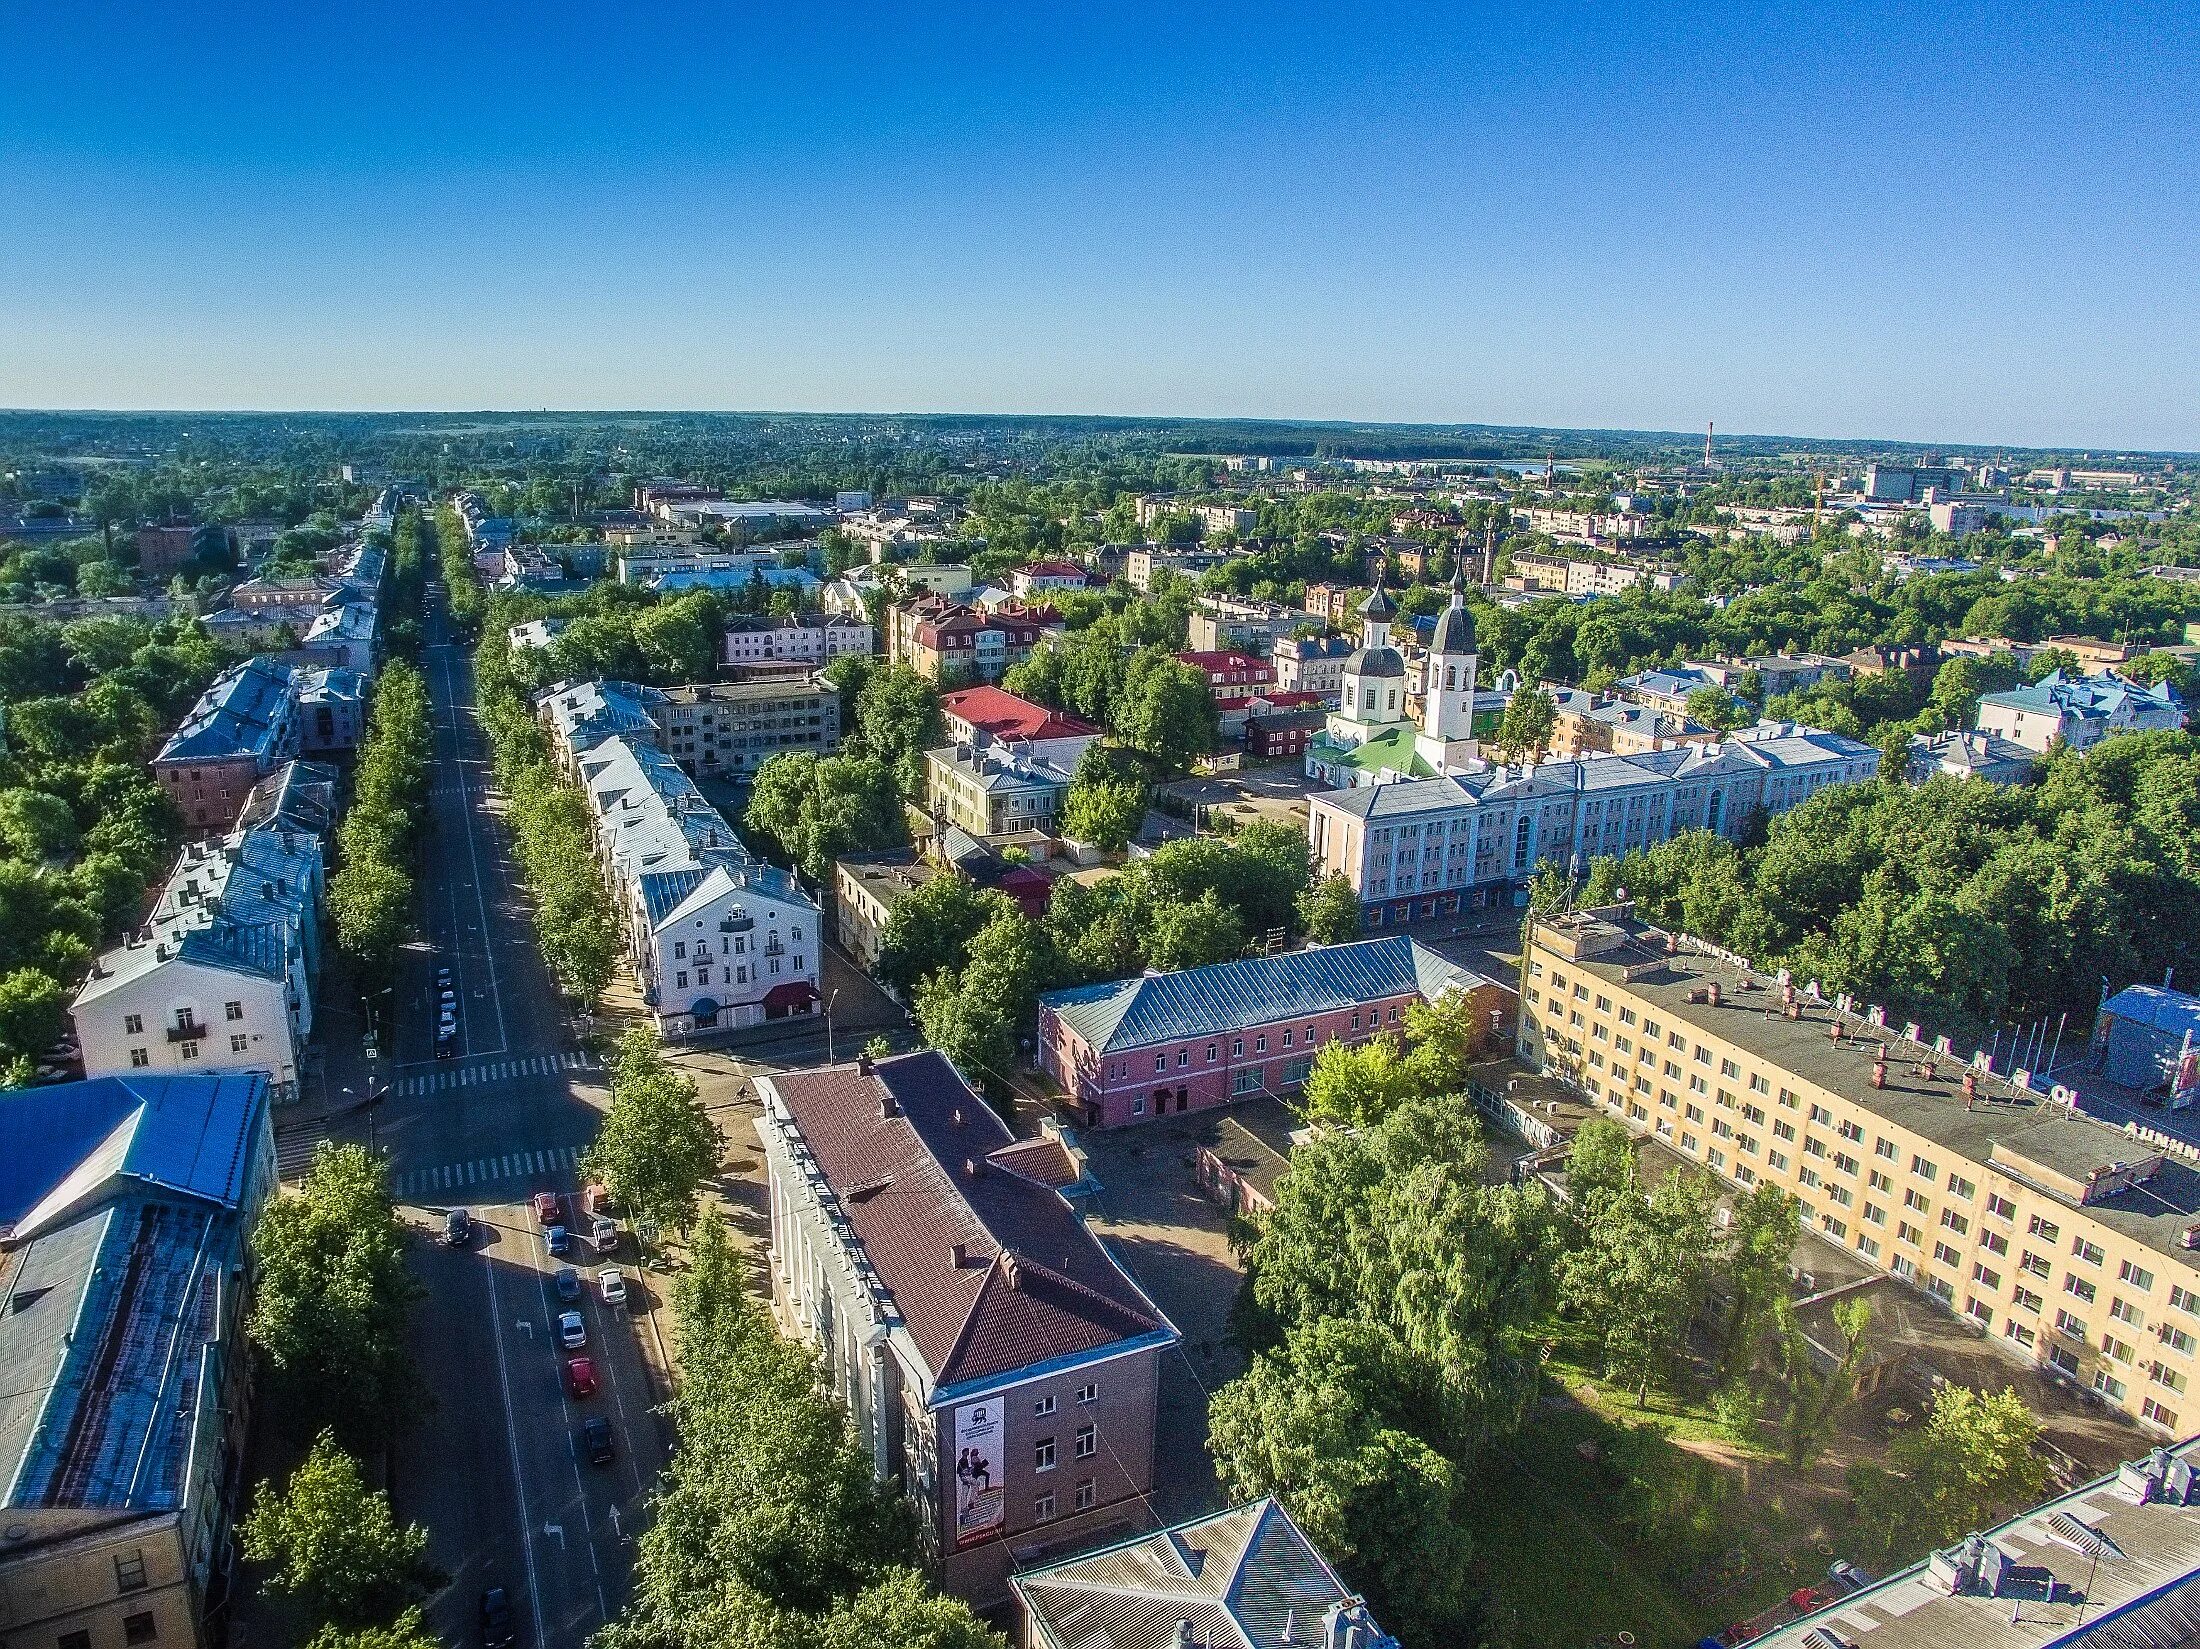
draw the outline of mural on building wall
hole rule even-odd
[[[959,1548],[970,1544],[999,1527],[1004,1520],[1005,1494],[1002,1413],[1000,1402],[989,1400],[962,1406],[955,1413],[955,1544]]]

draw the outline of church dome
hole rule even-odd
[[[1447,656],[1470,654],[1476,651],[1476,630],[1472,613],[1464,605],[1447,609],[1440,618],[1430,646],[1431,654]]]
[[[1386,623],[1395,617],[1396,608],[1384,589],[1378,585],[1360,605],[1357,611],[1362,618],[1369,618]]]
[[[1396,649],[1386,646],[1356,652],[1346,661],[1345,674],[1375,678],[1402,677],[1406,674],[1404,660]]]

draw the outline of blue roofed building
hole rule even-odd
[[[1397,1641],[1377,1626],[1362,1599],[1345,1584],[1277,1500],[1265,1498],[1050,1564],[1026,1569],[1013,1582],[1021,1613],[1023,1649],[1270,1649],[1287,1644],[1310,1649],[1397,1649]]]
[[[2115,733],[2130,731],[2174,731],[2183,727],[2186,711],[2166,685],[2147,686],[2108,671],[2094,677],[2057,670],[2030,686],[1982,695],[1977,716],[1978,729],[2039,753],[2056,743],[2080,751]]]
[[[1039,1067],[1077,1105],[1085,1126],[1113,1126],[1295,1090],[1304,1085],[1320,1047],[1331,1041],[1359,1042],[1402,1029],[1408,1007],[1460,992],[1472,1000],[1476,1022],[1501,1039],[1515,1019],[1516,995],[1509,987],[1459,966],[1405,936],[1390,936],[1056,991],[1040,997],[1038,1052]]]
[[[2165,987],[2133,985],[2108,997],[2099,1008],[2092,1044],[2092,1065],[2110,1080],[2143,1093],[2165,1095],[2172,1109],[2182,1109],[2200,1100],[2200,998]]]
[[[218,1616],[234,1561],[229,1534],[247,1415],[249,1354],[243,1337],[249,1230],[277,1180],[268,1086],[263,1075],[243,1074],[113,1077],[0,1094],[0,1366],[0,1486],[0,1640],[11,1644],[199,1646],[219,1641]]]
[[[257,656],[227,670],[214,681],[150,763],[150,771],[177,807],[188,832],[201,835],[226,831],[233,824],[246,797],[258,780],[300,753],[301,734],[296,673],[290,664]]]

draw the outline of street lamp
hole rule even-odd
[[[828,1064],[835,1062],[834,1040],[833,1008],[838,992],[837,987],[826,996],[825,1007],[828,1032]]]

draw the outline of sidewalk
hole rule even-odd
[[[338,950],[332,934],[324,935],[321,971],[314,988],[315,1023],[312,1037],[304,1056],[299,1098],[275,1109],[274,1126],[278,1136],[315,1129],[364,1111],[368,1080],[386,1068],[386,1060],[371,1062],[365,1058],[363,1044],[366,1020],[351,961]]]

